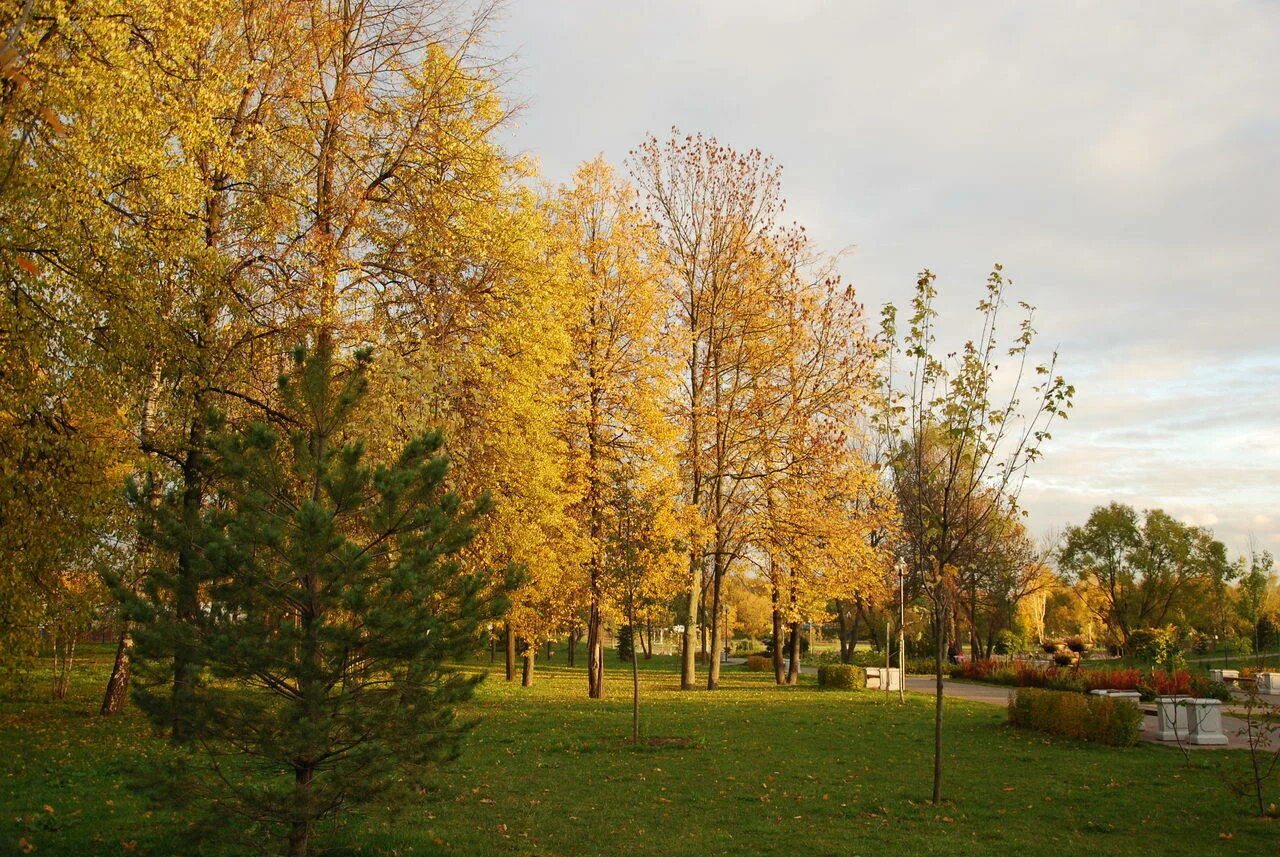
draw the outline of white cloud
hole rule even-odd
[[[1017,283],[1015,296],[1035,302],[1044,343],[1062,345],[1063,369],[1079,389],[1076,412],[1059,430],[1025,495],[1034,523],[1047,528],[1083,518],[1091,505],[1115,498],[1207,522],[1236,549],[1252,531],[1275,548],[1280,497],[1280,125],[1280,5],[1262,2],[1091,2],[1067,4],[789,2],[718,0],[607,4],[580,0],[512,0],[496,48],[518,52],[511,93],[530,103],[510,135],[511,145],[537,154],[554,181],[599,150],[619,163],[644,134],[672,126],[715,133],[731,145],[761,148],[781,161],[792,214],[829,248],[856,245],[844,268],[869,306],[906,297],[919,269],[938,271],[950,338],[969,336],[970,312],[992,260],[1001,260]]]

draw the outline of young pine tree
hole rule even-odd
[[[298,351],[292,376],[281,380],[283,438],[274,428],[258,423],[241,432],[211,431],[209,457],[217,488],[213,500],[197,520],[183,517],[180,500],[159,508],[150,534],[172,554],[185,538],[199,560],[200,608],[194,627],[175,615],[177,576],[152,573],[133,605],[140,670],[135,696],[156,724],[165,725],[177,714],[194,738],[188,780],[223,806],[276,826],[287,834],[289,855],[307,855],[316,821],[375,798],[389,806],[396,788],[417,786],[434,763],[456,756],[465,727],[454,719],[454,705],[470,697],[479,678],[458,673],[446,665],[472,649],[485,625],[505,612],[511,573],[495,593],[491,579],[463,572],[458,560],[488,502],[468,507],[443,487],[447,469],[439,433],[428,433],[410,443],[392,466],[369,468],[361,444],[342,433],[364,390],[368,353],[358,355],[352,369],[340,370],[329,350],[307,356]],[[163,681],[175,648],[182,646],[199,673],[187,693],[174,697]]]

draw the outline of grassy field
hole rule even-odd
[[[468,713],[484,716],[463,758],[447,771],[439,789],[393,818],[370,813],[324,829],[322,853],[333,855],[680,855],[761,854],[814,855],[1125,855],[1139,853],[1276,854],[1280,823],[1251,818],[1246,803],[1229,792],[1210,765],[1243,763],[1240,754],[1201,754],[1191,768],[1175,750],[1149,746],[1123,751],[1011,731],[998,707],[948,703],[947,803],[938,808],[927,803],[931,754],[931,699],[910,696],[905,707],[876,693],[773,687],[768,676],[730,668],[721,692],[680,693],[670,658],[655,658],[642,672],[646,734],[687,740],[634,749],[622,741],[629,731],[629,677],[610,651],[606,701],[588,701],[581,669],[539,665],[535,688],[523,689],[492,675]],[[272,852],[270,843],[252,846],[230,834],[196,843],[184,835],[192,820],[148,805],[127,787],[129,757],[165,753],[136,714],[106,720],[93,715],[107,663],[100,657],[80,668],[71,700],[0,702],[0,854],[115,855],[219,855]]]

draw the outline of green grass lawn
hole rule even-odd
[[[609,651],[608,699],[588,701],[582,670],[539,664],[535,688],[523,689],[493,674],[467,713],[484,716],[463,758],[444,773],[439,789],[392,818],[373,813],[326,826],[321,839],[324,854],[716,855],[720,854],[853,855],[1126,855],[1139,853],[1276,854],[1280,823],[1250,818],[1248,804],[1230,793],[1210,766],[1244,761],[1240,754],[1200,754],[1191,768],[1175,750],[1150,746],[1118,750],[1009,730],[999,707],[948,702],[946,791],[951,800],[939,808],[929,804],[932,701],[911,695],[905,707],[876,693],[773,687],[770,676],[729,668],[721,691],[681,693],[670,658],[655,658],[642,672],[646,734],[689,739],[692,743],[634,749],[622,743],[630,728],[629,674]],[[115,855],[231,855],[257,852],[233,837],[196,845],[181,836],[191,821],[148,804],[126,787],[130,756],[166,752],[135,713],[108,720],[93,715],[107,665],[105,655],[80,667],[72,699],[59,703],[32,700],[0,703],[0,854]]]

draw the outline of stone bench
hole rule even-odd
[[[1256,683],[1258,692],[1262,694],[1271,695],[1280,695],[1280,672],[1262,672],[1257,674]]]
[[[895,691],[901,689],[901,670],[896,668],[869,667],[865,669],[867,680],[866,688],[890,691]]]
[[[1097,689],[1089,691],[1091,695],[1102,696],[1113,698],[1129,700],[1136,704],[1140,704],[1141,699],[1138,691],[1106,689]]]
[[[1202,698],[1175,695],[1157,697],[1157,738],[1162,741],[1183,741],[1196,745],[1227,745],[1229,740],[1222,730],[1221,703],[1218,699]]]
[[[1191,698],[1183,701],[1182,706],[1187,711],[1187,719],[1190,730],[1190,743],[1197,745],[1228,745],[1228,738],[1223,732],[1221,714],[1221,703],[1219,699],[1205,698]]]
[[[1240,674],[1239,670],[1225,669],[1209,669],[1209,676],[1211,681],[1226,683],[1237,683],[1240,678]]]
[[[1187,740],[1190,736],[1187,706],[1180,704],[1191,697],[1182,695],[1156,696],[1157,736],[1158,740],[1165,741]]]

